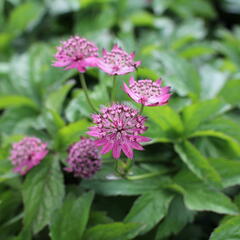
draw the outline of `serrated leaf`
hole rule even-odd
[[[175,235],[183,229],[186,224],[193,221],[194,213],[194,212],[187,209],[181,197],[177,196],[178,197],[174,198],[170,205],[167,216],[165,218],[160,224],[157,230],[156,236],[155,239],[156,240],[164,239],[174,234]]]
[[[213,168],[205,157],[199,152],[197,148],[196,148],[188,141],[184,141],[175,145],[175,149],[178,154],[183,161],[194,174],[199,178],[205,182],[206,182],[218,187],[221,186],[221,178],[217,171]]]
[[[60,129],[58,132],[55,140],[57,145],[60,147],[60,146],[64,148],[68,146],[79,139],[81,135],[82,134],[86,132],[88,127],[90,126],[90,124],[87,120],[83,119],[83,120],[78,121],[70,124]]]
[[[240,140],[240,125],[237,123],[226,117],[219,117],[219,118],[209,121],[203,124],[194,132],[190,135],[190,137],[209,136],[220,138],[229,142],[232,146],[236,153],[240,153],[240,146],[239,148]]]
[[[198,98],[200,94],[200,78],[199,74],[192,64],[188,62],[184,59],[172,52],[161,52],[161,54],[156,55],[156,58],[161,61],[165,68],[166,74],[164,79],[173,89],[177,91],[179,95],[184,96],[189,95],[193,97],[194,98]]]
[[[86,227],[88,221],[90,208],[94,197],[94,192],[88,192],[77,198],[73,195],[69,195],[64,202],[63,206],[54,213],[51,225],[50,227],[51,237],[52,240],[80,240]]]
[[[40,165],[39,165],[30,171],[24,183],[23,191],[24,213],[24,228],[26,229],[33,228],[33,232],[36,233],[40,231],[45,225],[50,223],[50,219],[51,215],[61,204],[64,196],[64,192],[63,177],[60,168],[59,163],[57,159],[48,157],[42,161]]]
[[[67,94],[74,84],[74,81],[71,81],[62,86],[58,89],[50,94],[46,100],[46,104],[45,102],[46,107],[58,113],[61,113],[63,103],[65,98]]]
[[[187,171],[181,171],[174,179],[177,184],[168,187],[182,194],[184,198],[184,202],[188,209],[198,211],[211,211],[222,214],[236,215],[239,214],[239,210],[237,207],[226,195],[219,191],[210,187],[210,186],[199,181],[191,172]]]
[[[93,227],[87,230],[83,238],[85,240],[126,240],[126,237],[137,228],[139,227],[139,224],[135,223],[119,223],[115,222],[115,223],[104,224],[100,224]]]
[[[156,177],[148,178],[140,180],[132,180],[120,179],[115,176],[108,176],[105,180],[101,179],[97,179],[83,180],[80,185],[84,188],[88,189],[92,189],[96,191],[98,193],[107,196],[114,196],[121,195],[132,196],[141,194],[149,192],[158,189],[163,186],[169,183],[170,179],[167,177],[158,176]]]
[[[173,197],[172,194],[159,190],[157,191],[153,191],[145,194],[139,197],[134,203],[130,211],[127,215],[124,220],[124,222],[129,223],[131,222],[140,224],[140,227],[133,233],[128,236],[132,238],[139,234],[143,234],[147,232],[151,229],[166,215],[168,208],[169,205]]]
[[[220,175],[222,179],[223,188],[224,187],[229,187],[240,184],[240,161],[235,161],[227,159],[217,158],[210,158],[209,161],[211,165],[215,168]]]
[[[28,28],[32,27],[35,24],[39,21],[42,16],[44,12],[44,9],[42,5],[38,3],[34,2],[27,2],[25,3],[20,5],[14,9],[11,13],[8,23],[7,30],[11,33],[15,35],[17,35],[21,33]]]
[[[150,107],[144,109],[144,112],[149,118],[156,126],[155,131],[157,132],[158,127],[159,129],[159,133],[161,133],[165,135],[163,136],[159,135],[160,138],[165,138],[173,141],[180,136],[183,131],[183,125],[179,115],[173,109],[168,106],[161,106],[163,107],[154,108],[154,109]]]
[[[222,101],[218,99],[211,99],[213,100],[208,100],[187,106],[183,111],[183,121],[185,128],[186,134],[188,135],[198,128],[200,124],[214,117],[218,114],[219,114],[226,108],[226,104]]]
[[[219,92],[219,96],[223,97],[224,100],[229,103],[233,105],[239,105],[240,103],[240,97],[239,93],[240,89],[240,80],[229,80],[222,89],[220,93]]]
[[[236,216],[231,218],[216,228],[210,237],[210,240],[239,240],[240,238],[240,227],[239,229],[240,223],[240,216]]]

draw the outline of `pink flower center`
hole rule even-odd
[[[110,52],[107,52],[103,57],[104,62],[106,63],[114,66],[114,70],[118,71],[122,67],[131,67],[135,64],[131,56],[124,51],[120,49],[114,49]]]
[[[156,83],[150,80],[139,80],[138,82],[134,82],[134,83],[130,85],[130,89],[137,95],[142,96],[147,98],[152,97],[157,97],[161,95],[161,90],[160,86]]]
[[[142,133],[147,129],[144,125],[146,118],[138,114],[138,111],[125,105],[118,104],[114,104],[113,106],[106,108],[105,108],[101,110],[101,114],[94,115],[93,117],[94,121],[98,126],[100,130],[102,137],[105,137],[110,140],[112,139],[115,140],[116,138],[119,140],[125,137],[129,138],[134,139],[133,135],[137,135]]]
[[[88,57],[97,57],[98,55],[98,48],[92,43],[83,38],[81,38],[77,36],[75,36],[66,41],[62,42],[62,44],[59,48],[58,46],[58,51],[56,55],[55,56],[57,59],[66,60],[70,59],[74,61],[78,61]]]

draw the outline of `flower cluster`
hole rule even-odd
[[[21,174],[22,175],[26,174],[30,169],[39,164],[42,159],[46,156],[48,152],[47,147],[47,143],[42,142],[41,140],[35,137],[25,137],[20,141],[16,143],[13,144],[12,147],[10,158],[12,162],[12,163],[15,167],[14,171]]]
[[[75,177],[89,178],[99,170],[101,166],[101,157],[98,149],[95,144],[94,140],[87,138],[81,138],[81,140],[75,143],[69,147],[69,151],[67,161],[69,167],[64,169],[69,172],[73,172]],[[48,154],[47,143],[42,142],[41,140],[35,137],[25,137],[20,141],[12,144],[10,159],[15,167],[13,171],[22,174],[20,175],[25,175],[28,171],[41,162],[46,156]]]
[[[75,68],[80,72],[84,72],[86,71],[86,67],[93,66],[91,67],[97,66],[98,58],[98,49],[95,44],[85,39],[78,36],[75,36],[66,41],[61,42],[61,45],[56,49],[58,50],[56,54],[55,55],[56,60],[53,66],[58,67],[65,67],[66,70],[70,69]]]
[[[96,148],[94,140],[87,138],[82,138],[81,140],[75,143],[71,146],[70,146],[67,160],[67,164],[70,166],[64,169],[69,172],[73,172],[75,177],[89,178],[93,175],[100,169],[101,165],[101,157],[99,153],[98,148]]]
[[[128,158],[133,158],[133,153],[132,149],[143,150],[143,147],[138,143],[150,141],[150,138],[139,135],[145,132],[147,128],[144,124],[146,119],[146,117],[141,116],[137,110],[130,107],[126,105],[120,104],[114,104],[109,107],[105,107],[101,109],[99,114],[94,114],[92,117],[94,122],[97,126],[90,127],[90,131],[86,133],[97,138],[96,145],[99,146],[103,146],[101,153],[104,154],[112,150],[113,152],[113,157],[118,159],[120,156],[122,150]]]
[[[73,173],[75,177],[88,178],[95,174],[101,168],[101,158],[100,154],[105,154],[111,151],[114,159],[120,159],[122,151],[131,160],[134,156],[133,150],[143,150],[141,143],[151,141],[150,137],[142,136],[148,128],[144,125],[148,117],[142,116],[143,107],[146,106],[150,107],[163,105],[167,104],[170,97],[170,87],[162,87],[162,80],[153,81],[149,79],[135,81],[132,76],[129,80],[129,85],[123,82],[123,89],[134,102],[141,104],[141,109],[140,111],[129,105],[120,103],[115,103],[112,101],[110,105],[103,107],[92,116],[94,126],[90,127],[87,134],[96,139],[84,138],[69,147],[66,163],[68,165],[65,170]],[[96,110],[89,97],[86,83],[83,74],[87,69],[87,67],[97,67],[111,76],[122,75],[134,72],[141,63],[140,61],[134,61],[135,53],[129,54],[117,45],[114,45],[111,51],[103,49],[102,56],[99,56],[98,49],[96,45],[84,38],[78,36],[74,36],[60,44],[55,55],[55,61],[52,66],[58,67],[62,67],[66,70],[76,68],[80,73],[80,79],[87,101],[94,111]],[[10,159],[15,167],[14,171],[24,175],[33,167],[39,164],[48,153],[47,144],[34,137],[26,137],[20,142],[13,144]],[[115,83],[117,77],[114,77],[111,100],[113,100]],[[101,151],[97,148],[101,146]]]
[[[135,54],[133,53],[129,54],[117,45],[114,45],[113,49],[109,52],[104,49],[103,48],[102,58],[100,58],[98,65],[99,68],[110,75],[122,75],[135,71],[136,69],[141,63],[140,61],[134,62],[134,58]]]
[[[124,90],[135,102],[143,104],[145,106],[159,106],[167,104],[170,96],[169,92],[170,88],[171,87],[161,87],[161,80],[154,81],[146,79],[144,80],[140,80],[136,82],[132,76],[129,81],[129,88],[124,82]]]

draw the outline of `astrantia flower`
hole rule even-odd
[[[122,75],[135,71],[138,66],[139,66],[141,62],[140,61],[134,62],[134,58],[135,54],[133,53],[129,54],[122,49],[123,48],[118,47],[118,45],[114,45],[113,49],[109,52],[104,49],[103,52],[103,56],[99,61],[99,65],[98,63],[99,68],[110,75]]]
[[[95,44],[91,42],[84,38],[82,38],[78,36],[73,36],[75,37],[72,37],[66,41],[62,41],[60,46],[58,47],[57,48],[57,52],[55,55],[56,60],[53,66],[58,67],[65,67],[65,70],[75,68],[80,72],[85,72],[87,67],[91,66],[92,67],[97,66],[98,58],[98,49]]]
[[[16,143],[13,143],[11,151],[10,159],[15,167],[14,171],[19,173],[22,175],[26,174],[30,169],[39,164],[42,159],[46,156],[48,152],[47,147],[47,143],[42,142],[41,140],[35,137],[25,137],[20,141]]]
[[[118,159],[120,156],[122,150],[128,158],[133,158],[133,150],[131,149],[143,150],[143,147],[138,143],[150,141],[150,138],[139,135],[142,134],[146,131],[147,127],[144,125],[146,118],[140,115],[139,114],[138,110],[126,105],[120,104],[114,104],[110,107],[105,107],[101,109],[99,114],[92,115],[93,121],[96,125],[90,128],[89,127],[90,131],[86,133],[99,139],[95,142],[97,146],[103,146],[100,153],[104,154],[112,150],[113,157]]]
[[[89,178],[93,175],[100,169],[101,165],[101,158],[99,153],[99,149],[95,146],[94,140],[87,138],[81,138],[81,140],[73,144],[69,149],[68,157],[67,160],[67,164],[70,166],[64,169],[69,172],[73,172],[75,177],[88,178]]]
[[[154,81],[146,79],[144,80],[135,81],[133,77],[131,77],[129,83],[129,88],[124,82],[124,90],[135,102],[140,103],[146,106],[159,106],[163,105],[167,103],[169,98],[171,95],[169,92],[170,88],[169,86],[165,87],[161,87],[161,80]]]

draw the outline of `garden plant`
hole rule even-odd
[[[0,5],[0,195],[0,240],[240,240],[240,85],[240,5],[238,0],[168,0],[1,0]]]

